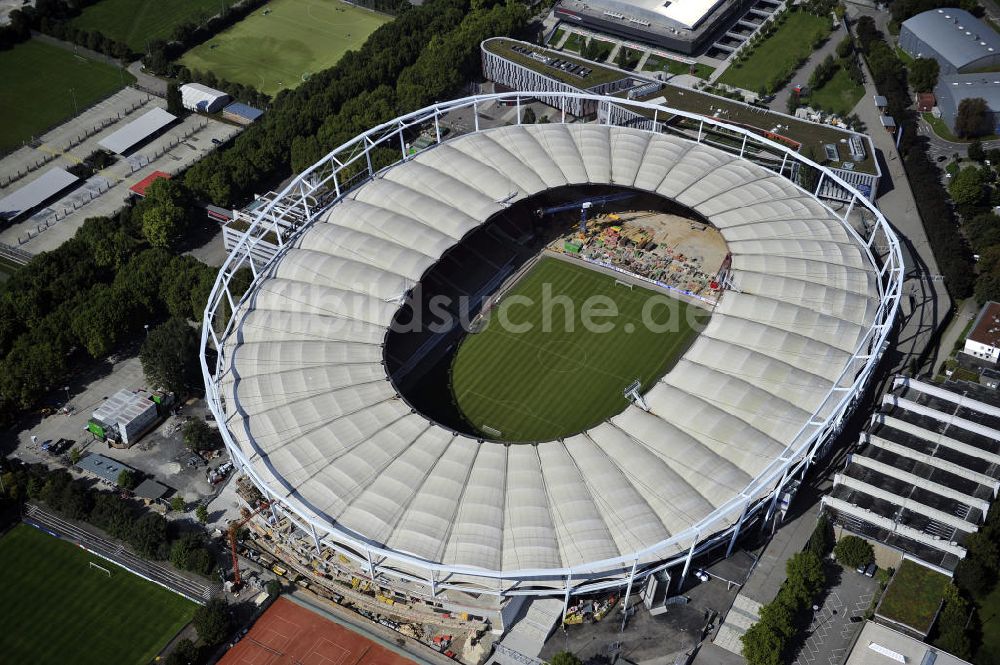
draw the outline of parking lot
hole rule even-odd
[[[240,132],[243,128],[193,113],[125,157],[119,157],[115,163],[91,176],[86,182],[21,222],[7,227],[0,234],[0,242],[19,247],[34,254],[54,249],[70,238],[87,217],[112,215],[124,206],[130,194],[128,188],[156,170],[172,173],[178,173]],[[0,183],[42,158],[56,156],[51,161],[0,189],[0,197],[23,186],[54,167],[67,167],[80,162],[99,148],[99,141],[154,107],[166,108],[165,100],[127,88],[45,135],[36,148],[25,147],[0,160]],[[67,147],[90,129],[118,116],[123,113],[121,118],[73,146]]]
[[[52,465],[69,465],[68,453],[54,457],[40,448],[47,442],[65,438],[76,442],[76,447],[85,453],[98,453],[117,460],[150,476],[174,490],[185,499],[190,510],[197,503],[211,501],[226,483],[211,485],[207,476],[209,469],[215,469],[229,460],[224,451],[216,458],[207,462],[187,449],[183,442],[182,427],[188,418],[204,418],[208,413],[203,400],[192,400],[182,405],[179,414],[171,416],[128,449],[116,449],[94,438],[85,428],[92,412],[107,398],[122,389],[150,388],[144,379],[138,357],[129,357],[109,360],[109,372],[80,388],[69,390],[69,404],[55,404],[49,407],[55,412],[44,414],[36,424],[18,433],[14,455],[27,463],[42,462]],[[210,522],[222,521],[224,510],[221,503],[218,508],[210,506]]]

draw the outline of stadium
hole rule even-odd
[[[886,345],[899,304],[903,272],[899,243],[883,216],[852,186],[786,147],[713,119],[649,104],[580,93],[546,93],[564,107],[584,99],[598,107],[594,123],[559,115],[549,124],[521,124],[521,106],[533,93],[475,96],[434,105],[374,128],[333,151],[259,208],[254,223],[224,264],[206,309],[201,358],[208,399],[232,458],[269,504],[268,521],[286,520],[294,526],[281,535],[290,559],[315,559],[333,577],[362,578],[400,600],[493,615],[513,595],[572,597],[634,586],[656,572],[674,588],[682,586],[695,559],[728,556],[741,532],[769,521],[787,498],[790,486],[832,439],[857,403]],[[574,335],[570,351],[527,355],[515,345],[492,359],[489,347],[503,340],[475,324],[492,303],[532,289],[532,279],[604,294],[625,309],[653,293],[687,308],[692,326],[630,344],[626,335]],[[671,216],[724,240],[727,260],[702,292],[630,271],[612,262],[555,254],[597,222],[581,220],[581,209],[605,206],[604,219],[636,212]],[[445,293],[466,295],[472,325],[402,328]],[[479,392],[506,387],[505,407],[473,416],[442,397],[461,379],[474,382]],[[850,191],[850,201],[828,205],[797,185],[806,169]],[[484,110],[500,101],[517,107],[517,124],[487,128]],[[519,413],[555,420],[554,428],[513,431]],[[678,133],[656,119],[684,116],[698,134]],[[614,126],[617,106],[626,107],[650,120]],[[462,354],[474,344],[485,348],[460,378]],[[627,370],[587,374],[600,362]],[[419,152],[411,144],[420,134],[434,139]],[[236,278],[249,272],[251,286],[236,292]],[[567,366],[572,370],[553,384],[542,384]],[[578,399],[592,399],[587,409],[566,408]],[[258,251],[269,240],[280,248],[272,255]]]

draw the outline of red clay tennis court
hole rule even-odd
[[[416,665],[413,661],[284,598],[279,598],[256,622],[246,636],[218,662],[222,665]]]

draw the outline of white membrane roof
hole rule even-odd
[[[725,152],[680,138],[633,129],[588,124],[509,126],[462,136],[425,151],[357,189],[302,234],[237,314],[236,330],[225,342],[227,363],[221,383],[227,425],[261,481],[305,515],[360,540],[436,563],[497,571],[562,568],[622,556],[650,547],[696,524],[743,491],[791,445],[808,438],[813,414],[827,415],[824,397],[837,382],[848,386],[864,362],[851,357],[875,317],[878,295],[876,276],[864,253],[830,210],[777,174]],[[741,291],[726,291],[706,328],[675,366],[645,395],[651,412],[631,407],[594,428],[561,441],[506,446],[452,433],[410,410],[387,379],[380,347],[400,295],[461,238],[503,208],[499,202],[515,191],[517,200],[563,184],[612,183],[662,194],[692,208],[718,226],[733,254],[734,279]],[[676,554],[673,550],[650,552],[644,562]],[[718,531],[732,523],[726,518],[711,526]]]

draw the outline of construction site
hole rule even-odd
[[[715,306],[724,286],[731,259],[725,241],[719,231],[711,225],[671,213],[652,211],[630,211],[604,214],[593,217],[550,243],[546,249],[555,253],[573,257],[635,276],[662,288],[671,294],[686,296],[696,304]]]

